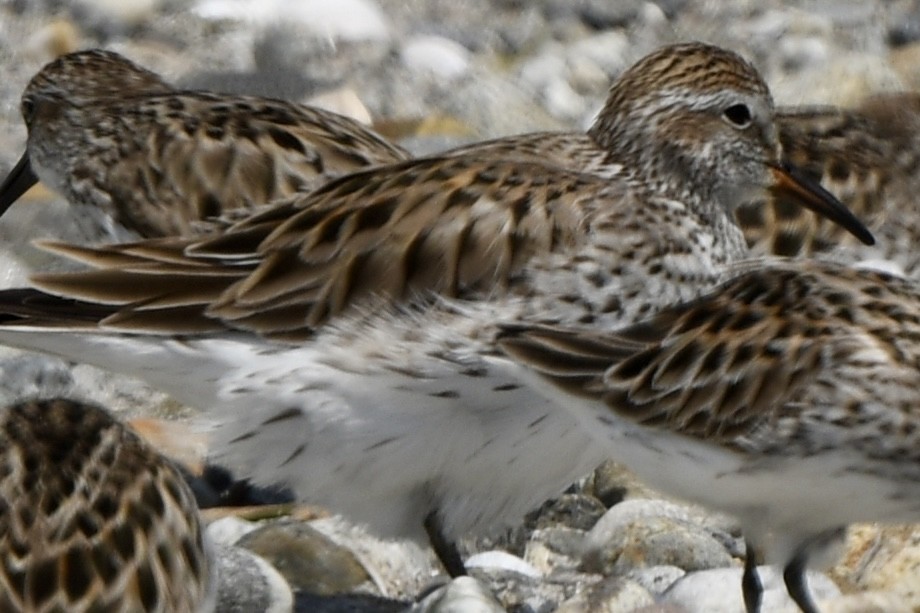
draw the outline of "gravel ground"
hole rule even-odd
[[[297,99],[372,121],[377,128],[419,154],[478,139],[534,130],[584,128],[599,108],[612,77],[658,45],[684,40],[704,40],[739,51],[763,71],[779,104],[854,104],[870,93],[918,88],[920,77],[920,1],[748,0],[726,3],[686,0],[637,1],[631,0],[320,0],[247,2],[243,0],[7,0],[0,3],[0,172],[9,169],[22,151],[25,132],[18,114],[19,95],[30,77],[57,53],[99,45],[122,53],[180,85]],[[410,605],[426,590],[431,594],[414,605],[418,611],[444,611],[477,603],[481,610],[550,611],[740,611],[740,562],[744,546],[733,520],[660,498],[615,466],[604,466],[568,494],[548,503],[513,531],[463,544],[476,578],[436,587],[437,566],[427,552],[410,544],[381,542],[336,517],[316,519],[312,509],[283,507],[274,519],[227,517],[212,522],[211,534],[221,544],[222,570],[230,577],[222,594],[222,610],[261,611],[272,597],[283,610],[291,600],[300,611],[396,611]],[[839,565],[811,579],[825,611],[916,610],[920,607],[920,529],[855,526]],[[34,394],[68,394],[101,402],[128,417],[149,416],[187,421],[194,413],[138,383],[49,359],[4,350],[0,355],[0,402]],[[39,188],[0,221],[0,285],[20,284],[28,271],[57,265],[27,245],[35,237],[78,238],[65,206]],[[778,577],[768,576],[765,603],[768,610],[790,610]],[[241,554],[244,547],[262,558]]]

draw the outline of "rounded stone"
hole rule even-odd
[[[258,556],[242,548],[214,545],[212,549],[216,566],[215,573],[217,578],[216,601],[216,610],[222,613],[284,613],[292,610],[293,598],[291,588],[281,575],[270,565]]]
[[[586,549],[601,547],[609,541],[612,535],[624,526],[646,519],[661,518],[705,529],[724,543],[733,540],[735,535],[740,534],[737,520],[727,515],[708,512],[703,508],[662,499],[637,499],[623,500],[610,508],[596,523],[586,536]]]
[[[503,551],[495,550],[477,553],[466,559],[465,564],[468,569],[476,568],[497,569],[516,573],[535,578],[541,577],[542,573],[536,568],[528,562],[519,557]]]
[[[591,586],[574,597],[564,602],[556,609],[556,613],[580,613],[588,610],[594,613],[617,613],[623,611],[634,611],[642,607],[653,605],[655,601],[653,597],[646,589],[636,582],[622,577],[610,577]]]
[[[469,51],[458,43],[445,37],[425,35],[414,37],[407,41],[403,47],[401,53],[402,60],[411,70],[426,71],[444,80],[450,80],[465,74],[469,69],[471,55]]]
[[[732,564],[732,557],[721,543],[702,527],[662,517],[652,517],[638,520],[620,525],[610,533],[609,538],[600,546],[596,546],[588,550],[584,559],[584,569],[606,575],[619,575],[636,568],[663,565],[675,566],[687,571],[722,567]]]
[[[647,590],[653,595],[658,596],[665,592],[675,582],[686,574],[684,570],[675,566],[663,565],[635,569],[629,572],[626,576],[635,581]]]
[[[350,592],[370,580],[368,573],[351,551],[338,545],[322,533],[303,523],[288,522],[265,526],[247,534],[240,539],[238,544],[260,555],[272,564],[294,588],[321,595],[330,595]]]
[[[458,577],[430,594],[410,609],[410,613],[504,613],[505,610],[494,597],[489,589],[472,577]]]
[[[677,581],[661,596],[664,602],[677,604],[684,607],[689,611],[706,611],[710,613],[733,613],[744,610],[744,606],[741,587],[742,569],[737,566],[732,568],[721,568],[689,573]],[[761,566],[757,569],[763,585],[762,611],[794,611],[798,609],[788,595],[780,571],[770,566]],[[838,597],[841,591],[827,576],[817,572],[808,572],[807,579],[810,592],[815,601]]]
[[[565,527],[583,531],[590,530],[607,511],[602,502],[592,496],[585,494],[564,494],[544,504],[535,514],[534,527],[538,529],[553,527]]]

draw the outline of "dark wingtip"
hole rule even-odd
[[[0,186],[0,215],[3,215],[13,203],[17,201],[25,192],[39,181],[31,166],[28,152],[25,152],[13,168]]]

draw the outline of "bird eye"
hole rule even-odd
[[[33,99],[30,95],[22,99],[21,104],[21,113],[26,123],[30,123],[34,115],[35,109],[35,104]]]
[[[744,104],[735,104],[725,109],[722,115],[733,125],[740,128],[746,128],[752,123],[752,115],[748,106]]]

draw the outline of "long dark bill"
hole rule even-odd
[[[796,202],[822,216],[845,229],[863,243],[867,245],[875,245],[875,240],[872,234],[852,212],[832,194],[818,184],[805,176],[800,170],[789,164],[771,164],[771,169],[775,181],[772,190]]]
[[[3,215],[12,204],[22,196],[25,192],[39,181],[39,180],[32,169],[27,151],[23,155],[0,186],[0,215]]]

